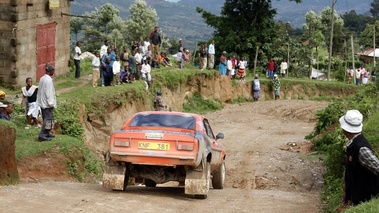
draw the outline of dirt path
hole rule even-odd
[[[227,149],[227,178],[226,187],[222,190],[211,190],[207,199],[203,200],[198,200],[184,194],[183,188],[162,186],[155,188],[147,188],[143,186],[136,186],[128,187],[126,192],[115,192],[101,188],[100,184],[88,184],[68,182],[48,181],[39,179],[34,183],[23,183],[16,186],[0,187],[0,210],[8,212],[116,212],[122,211],[133,212],[259,212],[267,213],[278,212],[318,212],[319,196],[322,184],[321,176],[323,167],[316,157],[308,153],[310,144],[304,140],[304,136],[312,131],[314,124],[314,112],[319,109],[325,107],[327,103],[307,101],[280,100],[232,105],[227,105],[223,110],[207,114],[215,134],[222,131],[225,135],[223,142]]]

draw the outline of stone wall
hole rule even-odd
[[[62,14],[70,14],[70,0],[59,0],[60,7],[55,9],[49,9],[49,4],[48,0],[0,0],[0,84],[3,85],[17,87],[24,85],[26,77],[32,77],[35,82],[37,75],[37,27],[40,25],[56,23],[55,54],[55,66],[57,75],[69,72],[68,64],[70,53],[70,17]]]

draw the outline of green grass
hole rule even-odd
[[[373,200],[369,202],[363,203],[355,207],[349,208],[343,213],[377,213],[379,209],[379,199],[373,199]]]

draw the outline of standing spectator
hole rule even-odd
[[[136,75],[136,79],[139,80],[140,76],[140,72],[142,64],[142,56],[140,48],[139,50],[138,48],[135,55],[134,55],[136,62],[137,71]]]
[[[106,86],[105,85],[104,80],[104,74],[106,66],[107,66],[106,61],[107,58],[110,57],[111,52],[111,48],[108,48],[107,51],[107,53],[102,56],[101,61],[101,65],[100,74],[102,87]]]
[[[11,114],[13,113],[14,109],[14,107],[12,103],[8,102],[3,102],[5,103],[0,103],[0,119],[3,120],[11,121],[12,119]]]
[[[139,49],[138,41],[134,41],[131,48],[131,51],[135,51],[133,50],[137,51],[138,47]]]
[[[134,83],[136,74],[137,72],[137,67],[136,60],[135,56],[136,52],[134,49],[131,56],[129,56],[129,62],[130,78],[130,82],[133,83]]]
[[[181,49],[179,49],[176,57],[176,60],[180,69],[184,68],[184,58],[183,53]]]
[[[106,54],[108,49],[109,41],[107,40],[105,40],[103,45],[101,46],[100,53],[100,58],[102,58],[104,54]]]
[[[104,81],[104,86],[110,86],[112,84],[113,78],[113,65],[111,65],[111,61],[110,57],[107,57],[106,59],[105,68],[103,73]]]
[[[230,57],[228,61],[227,59],[227,73],[225,74],[227,74],[229,78],[231,78],[233,74],[232,71],[233,67],[231,66],[233,65],[232,62],[232,57]]]
[[[260,75],[256,74],[254,79],[253,82],[253,97],[254,101],[258,101],[258,100],[260,97],[260,88],[261,90],[260,85],[259,76]]]
[[[183,49],[183,44],[182,39],[179,39],[178,45],[178,49]]]
[[[144,56],[145,60],[149,61],[148,62],[149,65],[151,63],[151,59],[152,55],[151,47],[150,44],[147,48],[147,50]]]
[[[26,86],[21,88],[23,96],[22,98],[21,107],[26,109],[25,110],[27,118],[27,124],[25,128],[25,129],[29,129],[31,127],[31,123],[33,120],[33,124],[37,127],[41,127],[40,122],[39,124],[38,117],[40,112],[40,108],[37,103],[37,99],[38,87],[34,85],[33,86],[32,78],[28,77],[27,79],[26,77]]]
[[[81,51],[80,47],[81,45],[79,41],[76,43],[74,59],[76,71],[75,72],[75,78],[78,79],[80,78],[80,71],[81,73],[80,66],[80,55],[82,54]]]
[[[287,70],[288,69],[288,65],[286,59],[283,59],[283,60],[280,65],[280,73],[282,76],[282,78],[284,78]]]
[[[129,65],[129,53],[127,47],[124,47],[124,49],[123,53],[121,57],[121,61],[123,62],[124,71],[128,71]]]
[[[165,107],[163,103],[163,100],[161,94],[162,96],[162,91],[160,90],[158,90],[155,97],[154,98],[154,105],[155,111],[164,111]]]
[[[362,73],[366,71],[365,67],[364,69],[364,64],[361,64],[360,68],[358,68],[355,74],[356,74],[356,85],[358,85],[363,82],[361,82]]]
[[[347,70],[347,77],[348,75],[347,79],[347,83],[350,84],[351,83],[354,76],[354,71],[352,67],[349,67]]]
[[[234,79],[236,74],[236,67],[237,61],[235,55],[233,55],[231,59],[232,66],[231,73],[231,78]]]
[[[209,69],[213,69],[214,67],[214,61],[215,51],[214,40],[212,40],[212,41],[208,48],[208,67]]]
[[[247,60],[246,62],[245,57],[242,57],[242,60],[239,61],[239,66],[238,73],[237,73],[240,78],[240,81],[245,81],[246,70],[245,70],[247,66]]]
[[[379,195],[379,160],[373,153],[372,148],[370,144],[361,132],[362,132],[362,127],[363,115],[357,110],[348,110],[339,120],[343,133],[349,140],[346,145],[345,185],[344,204],[356,205],[369,200]]]
[[[274,74],[273,79],[273,87],[275,99],[276,100],[280,99],[280,86],[281,86],[279,78],[278,79],[277,74]]]
[[[141,56],[142,54],[142,59],[143,61],[141,61],[142,65],[143,63],[144,59],[145,61],[144,55],[145,55],[147,51],[147,47],[145,46],[144,41],[141,41],[141,43],[139,47],[140,51]]]
[[[97,87],[98,85],[98,81],[100,77],[100,64],[99,51],[96,51],[95,54],[95,56],[92,61],[92,83],[93,87]]]
[[[362,78],[362,84],[365,85],[368,83],[369,73],[370,73],[369,70],[363,70],[361,74]]]
[[[268,78],[272,79],[274,75],[275,63],[276,62],[272,59],[270,59],[270,60],[267,64],[268,74]]]
[[[158,31],[158,26],[156,25],[153,32],[151,32],[150,37],[150,42],[152,46],[152,58],[156,58],[156,57],[159,53],[159,46],[161,43],[161,39],[160,35]]]
[[[116,60],[116,56],[118,55],[118,49],[116,48],[112,48],[112,45],[111,48],[111,53],[109,54],[110,60],[110,66],[114,67],[113,66],[113,64]]]
[[[116,56],[116,60],[113,64],[112,68],[113,72],[113,85],[119,85],[121,84],[120,77],[121,66],[120,61],[120,57],[118,56]]]
[[[188,49],[184,48],[185,52],[185,60],[186,62],[190,62],[190,51]]]
[[[147,80],[148,87],[152,86],[151,85],[151,68],[147,60],[145,60],[144,64],[142,66],[141,70],[142,78],[146,78],[144,79]]]
[[[206,59],[207,55],[206,48],[205,44],[203,44],[200,46],[199,55],[200,67],[199,67],[202,71],[206,66]]]
[[[222,75],[226,75],[226,65],[227,67],[226,60],[226,51],[223,51],[220,57],[219,72]]]
[[[38,91],[37,96],[37,102],[42,112],[43,123],[38,139],[40,141],[50,141],[55,135],[50,132],[53,128],[54,124],[53,115],[53,111],[57,106],[56,99],[55,90],[52,77],[54,76],[55,70],[54,66],[49,65],[46,69],[46,74],[40,79]]]
[[[374,83],[376,82],[376,79],[377,69],[378,68],[374,67],[371,73],[371,82]]]

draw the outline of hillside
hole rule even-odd
[[[224,3],[223,0],[172,0],[146,0],[147,4],[156,9],[159,19],[158,23],[163,31],[172,39],[183,39],[185,46],[194,49],[197,41],[207,41],[212,35],[213,29],[205,24],[204,21],[195,10],[197,6],[215,14],[219,14]],[[288,0],[273,0],[273,7],[277,9],[277,13],[276,20],[280,20],[284,22],[289,22],[294,28],[301,28],[305,21],[304,17],[307,11],[312,10],[318,13],[327,6],[331,7],[331,0],[304,0],[301,4],[297,4]],[[340,14],[354,10],[358,13],[367,13],[373,0],[341,0],[336,2],[336,11]],[[80,1],[72,1],[71,13],[75,15],[81,15],[85,12],[90,12],[102,6],[105,2],[100,0],[84,0]],[[129,6],[134,3],[134,0],[109,0],[107,2],[112,4],[119,9],[122,17],[125,18],[129,16]]]
[[[197,41],[207,41],[212,36],[213,30],[211,27],[207,27],[200,15],[196,12],[194,7],[173,3],[167,2],[163,0],[146,0],[147,4],[156,10],[159,18],[158,24],[165,34],[174,39],[183,39],[185,46],[194,49]],[[105,2],[100,0],[84,0],[82,1],[74,1],[71,5],[71,13],[75,15],[81,15],[85,12],[90,12],[102,6]],[[129,16],[129,8],[134,2],[134,0],[108,0],[107,2],[110,3],[120,10],[121,17],[125,18]]]
[[[311,0],[313,1],[305,0],[299,4],[297,4],[288,0],[272,0],[273,8],[277,8],[277,13],[276,20],[280,20],[284,22],[290,22],[293,27],[300,27],[304,24],[305,20],[304,16],[310,9],[318,13],[326,7],[331,7],[331,0]],[[354,10],[360,14],[366,13],[368,11],[373,0],[340,0],[336,2],[336,11],[340,14]],[[220,0],[209,0],[205,1],[201,0],[181,0],[176,4],[185,5],[191,7],[200,7],[215,14],[219,14],[224,3],[224,1]]]

